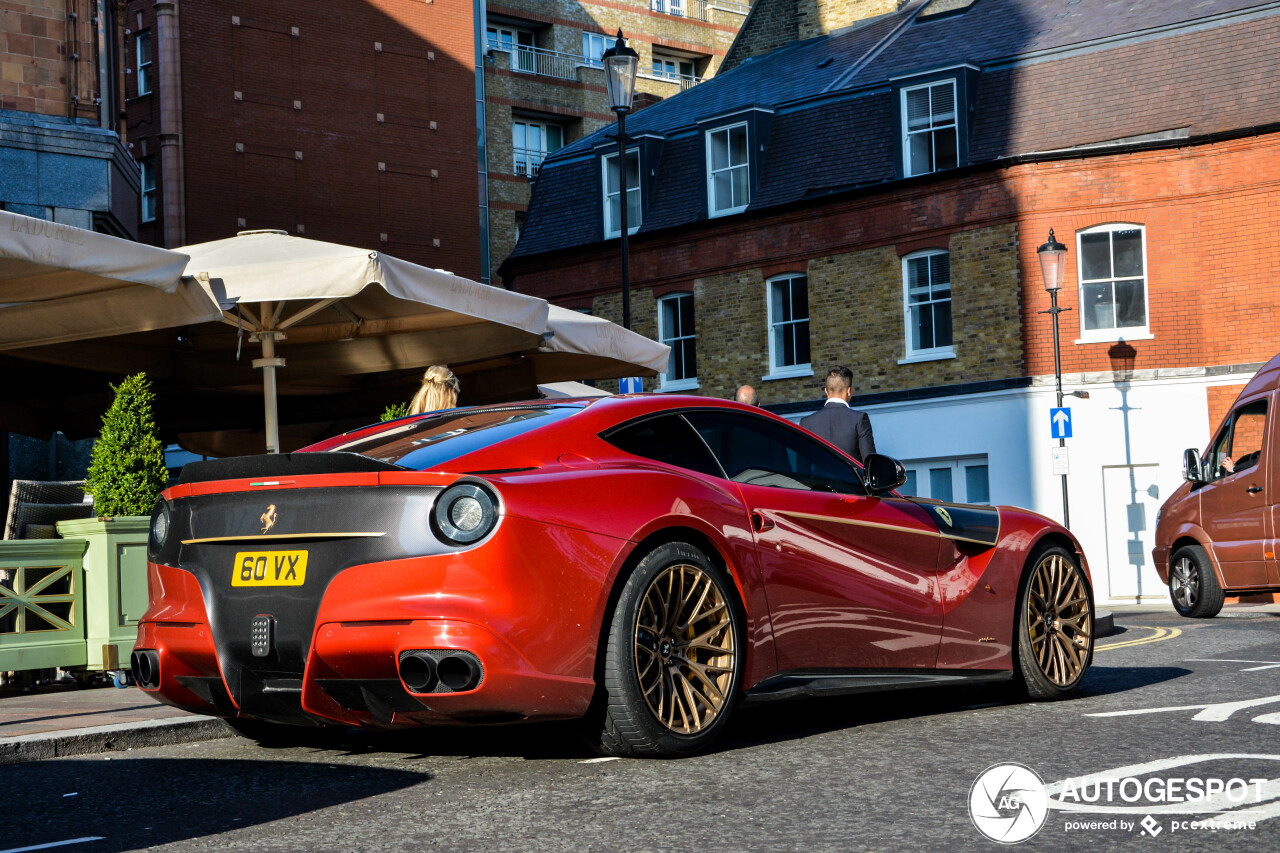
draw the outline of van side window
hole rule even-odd
[[[1212,447],[1206,460],[1209,474],[1212,480],[1251,469],[1257,465],[1261,454],[1267,410],[1267,401],[1263,399],[1246,404],[1235,411],[1230,422]]]

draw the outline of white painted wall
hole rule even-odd
[[[1064,391],[1088,390],[1089,399],[1065,398],[1073,417],[1073,438],[1067,441],[1070,463],[1068,479],[1071,528],[1084,547],[1100,602],[1167,601],[1167,590],[1155,572],[1151,556],[1156,511],[1180,484],[1183,449],[1208,445],[1212,426],[1208,420],[1207,387],[1246,383],[1251,373],[1208,378],[1203,376],[1138,380],[1124,386],[1100,383],[1064,386]],[[1061,479],[1052,473],[1051,450],[1058,445],[1051,432],[1050,412],[1056,401],[1053,385],[1038,385],[1031,388],[980,395],[868,406],[878,451],[902,459],[987,455],[992,503],[1026,507],[1062,522]]]

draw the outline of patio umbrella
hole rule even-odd
[[[548,307],[545,301],[495,288],[369,250],[291,236],[282,231],[248,231],[228,239],[183,247],[190,258],[186,268],[222,310],[222,322],[237,329],[237,346],[245,339],[261,345],[262,357],[251,362],[263,371],[267,451],[279,452],[276,370],[286,367],[286,359],[277,355],[276,343],[288,340],[310,361],[305,370],[310,376],[368,374],[408,367],[420,367],[432,361],[466,361],[538,346],[546,329]]]
[[[538,383],[549,383],[582,379],[603,379],[633,376],[653,376],[667,368],[671,350],[669,346],[654,341],[602,318],[552,305],[548,313],[548,329],[550,333],[533,358]]]
[[[221,314],[196,283],[180,281],[187,255],[52,222],[0,210],[0,350],[64,342],[104,334],[121,334],[214,320]]]

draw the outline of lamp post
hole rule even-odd
[[[622,280],[622,326],[627,329],[631,329],[630,316],[628,240],[628,191],[627,182],[625,117],[632,107],[638,58],[638,53],[628,46],[619,28],[614,45],[603,53],[602,59],[610,106],[617,116],[618,124],[618,163]]]
[[[1058,307],[1057,297],[1062,285],[1065,270],[1066,246],[1057,241],[1051,228],[1048,241],[1037,248],[1041,267],[1044,287],[1051,297],[1051,308],[1038,313],[1047,313],[1052,315],[1057,407],[1063,408],[1062,375],[1060,357],[1059,321],[1058,315],[1072,309]],[[1070,528],[1067,474],[1062,473],[1061,478],[1064,526]],[[1065,437],[1059,437],[1059,446],[1065,448]]]

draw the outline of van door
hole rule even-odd
[[[1266,473],[1268,466],[1262,459],[1267,431],[1268,397],[1240,403],[1204,458],[1204,470],[1211,480],[1200,489],[1201,525],[1211,539],[1210,545],[1222,571],[1226,586],[1234,588],[1267,585],[1270,577],[1266,553],[1271,535],[1271,505],[1275,499],[1267,494]]]

